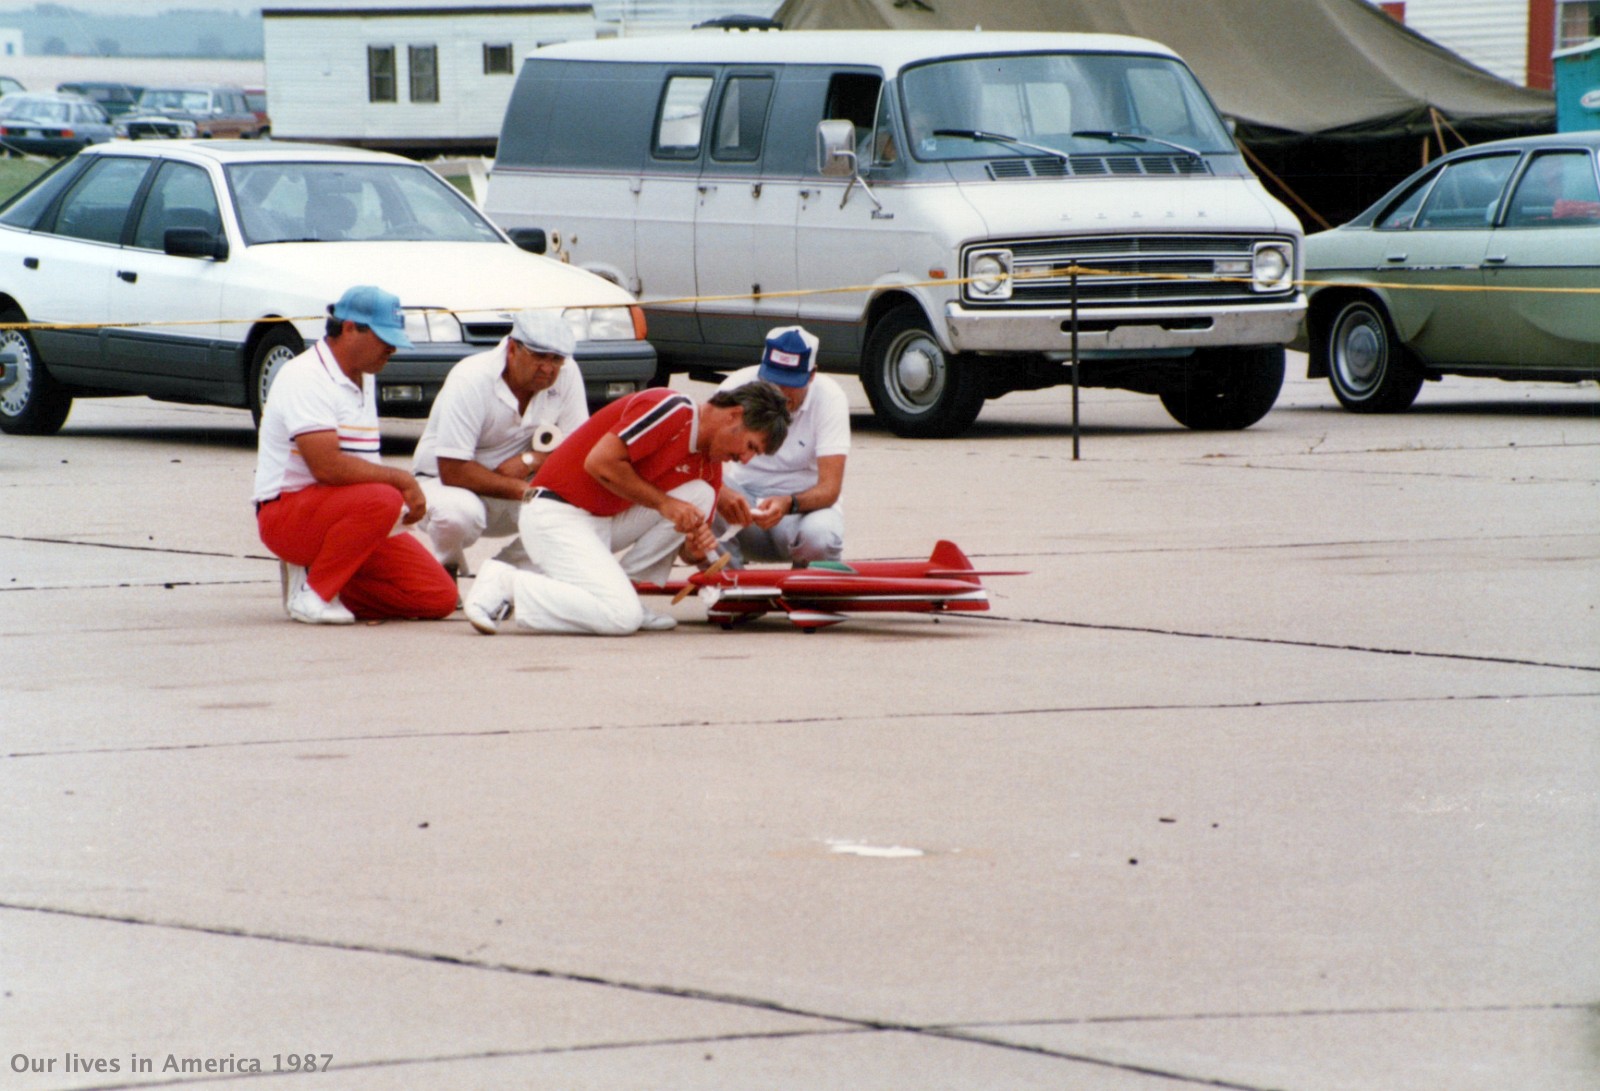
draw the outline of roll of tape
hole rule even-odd
[[[559,428],[550,424],[544,424],[537,427],[532,436],[531,449],[537,453],[547,453],[555,449],[561,441],[563,436]]]

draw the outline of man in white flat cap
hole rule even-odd
[[[785,397],[793,419],[781,449],[728,467],[724,485],[750,500],[749,522],[727,545],[738,561],[788,561],[798,566],[821,560],[839,560],[843,552],[844,520],[839,504],[851,440],[848,397],[834,380],[817,374],[818,338],[800,326],[774,328],[768,334],[761,363],[732,373],[721,386],[728,390],[758,379],[775,385]],[[719,502],[719,536],[728,523],[739,521],[738,503]]]
[[[413,459],[413,470],[428,501],[428,513],[421,525],[435,557],[454,575],[466,575],[464,551],[484,537],[510,539],[495,558],[519,568],[528,569],[527,555],[518,536],[518,517],[533,476],[556,441],[576,430],[588,417],[583,381],[572,356],[576,341],[558,310],[531,308],[516,314],[509,335],[493,348],[462,359],[451,370],[433,406]]]

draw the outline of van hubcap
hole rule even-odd
[[[922,410],[936,403],[942,391],[944,376],[942,351],[923,333],[917,332],[903,343],[895,357],[891,375],[893,399],[908,408]]]

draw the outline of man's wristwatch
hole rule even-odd
[[[791,504],[790,514],[800,514],[800,502],[797,494],[791,494],[790,498]]]

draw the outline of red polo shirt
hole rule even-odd
[[[651,388],[617,400],[601,409],[567,438],[545,459],[532,483],[552,490],[569,502],[599,516],[613,516],[633,505],[595,480],[583,466],[590,451],[606,434],[618,435],[628,450],[628,459],[640,477],[666,492],[690,480],[701,479],[720,489],[723,468],[700,450],[698,405],[685,394],[666,388]]]

